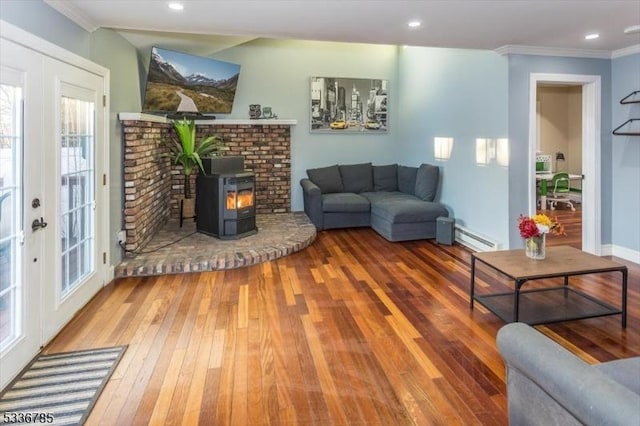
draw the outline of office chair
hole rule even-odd
[[[547,197],[547,201],[549,204],[551,210],[555,210],[558,203],[566,203],[570,207],[572,211],[576,211],[570,199],[569,195],[570,191],[570,181],[568,173],[557,173],[553,175],[551,183],[553,190],[550,196]]]

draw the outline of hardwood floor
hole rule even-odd
[[[552,211],[550,210],[542,211],[538,210],[538,213],[544,213],[550,216],[555,216],[558,220],[564,226],[566,235],[562,236],[557,236],[549,234],[547,235],[546,240],[548,246],[561,245],[568,245],[582,250],[582,209],[581,204],[575,204],[575,211],[572,211],[564,205],[560,204],[557,209]]]
[[[46,348],[47,353],[94,347],[128,344],[128,350],[95,406],[87,424],[123,425],[134,424],[208,424],[225,425],[294,424],[343,425],[466,424],[505,425],[507,420],[503,362],[495,346],[495,334],[504,323],[481,306],[469,311],[469,251],[459,246],[441,246],[428,241],[388,243],[369,228],[320,232],[316,241],[305,250],[272,262],[235,270],[119,280],[102,290]],[[628,327],[622,330],[619,315],[537,327],[589,363],[640,355],[640,267],[629,262]],[[603,274],[572,278],[572,283],[618,307],[620,298],[619,275]],[[479,264],[476,280],[477,293],[509,289],[508,281]]]

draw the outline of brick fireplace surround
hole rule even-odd
[[[126,232],[126,250],[137,250],[145,246],[154,235],[171,219],[179,219],[179,199],[182,195],[184,186],[181,167],[173,164],[169,158],[164,158],[163,154],[168,153],[165,142],[169,140],[173,129],[169,121],[161,117],[132,113],[120,113],[123,135],[124,228]],[[224,120],[197,121],[197,133],[199,138],[209,135],[218,135],[224,140],[225,155],[242,155],[245,159],[245,168],[256,173],[256,213],[261,214],[290,212],[291,195],[290,142],[290,126],[296,124],[296,120]],[[191,185],[195,192],[195,174]]]

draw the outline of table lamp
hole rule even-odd
[[[565,157],[563,153],[561,152],[556,152],[555,160],[556,159],[555,171],[558,172],[558,161],[565,161]]]

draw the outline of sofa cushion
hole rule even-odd
[[[312,169],[307,169],[307,174],[310,180],[316,184],[320,189],[322,193],[335,193],[344,191],[344,189],[339,169],[337,165]]]
[[[423,164],[417,169],[415,184],[415,195],[425,201],[434,201],[437,190],[439,175],[439,167],[427,164]]]
[[[412,167],[399,165],[397,170],[398,174],[398,190],[404,193],[413,195],[415,192],[415,188],[416,176],[418,169],[417,167]]]
[[[339,167],[340,173],[345,192],[359,193],[373,190],[373,182],[372,163],[361,163],[363,164],[341,165]]]
[[[398,168],[397,164],[387,165],[373,166],[373,175],[374,191],[397,191],[398,187],[397,168]]]
[[[635,393],[640,395],[640,380],[637,379],[640,371],[640,357],[636,357],[626,358],[593,365],[593,367],[606,375],[612,379],[633,391]]]
[[[370,209],[370,203],[366,198],[358,194],[345,192],[343,193],[322,194],[322,208],[323,212],[368,212]]]
[[[376,192],[369,192],[361,193],[360,195],[368,199],[371,204],[391,200],[395,201],[406,200],[414,200],[418,199],[414,196],[397,191],[388,192],[382,191],[378,191]]]
[[[392,223],[408,223],[434,221],[440,216],[448,216],[448,212],[442,204],[423,201],[416,198],[412,199],[391,199],[378,201],[371,204],[371,212],[376,215]]]

